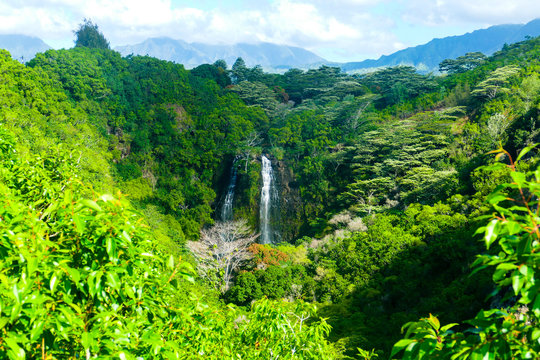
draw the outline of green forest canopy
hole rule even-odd
[[[83,43],[70,50],[49,50],[23,66],[1,52],[0,114],[1,186],[3,192],[0,279],[0,355],[9,359],[82,357],[143,358],[294,358],[395,357],[406,358],[534,358],[538,356],[540,296],[534,278],[538,272],[537,193],[537,150],[540,103],[539,39],[533,39],[510,46],[486,59],[475,55],[475,64],[439,77],[419,75],[410,67],[391,68],[356,77],[327,66],[307,71],[292,69],[281,75],[264,73],[259,67],[249,68],[239,59],[229,71],[223,61],[186,71],[181,65],[141,56],[124,57],[111,50],[97,26],[88,21],[80,27],[104,44]],[[186,248],[186,241],[198,240],[201,229],[211,227],[233,158],[241,157],[235,215],[256,228],[260,175],[259,155],[264,151],[279,166],[286,203],[281,210],[281,233],[286,243],[271,245],[252,244],[251,255],[227,292],[213,291],[221,273],[201,277],[201,266]],[[478,228],[484,235],[486,249],[475,236]],[[499,148],[496,161],[486,152]],[[496,300],[485,299],[496,290]],[[407,322],[404,336],[399,329]]]

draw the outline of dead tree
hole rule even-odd
[[[235,272],[248,260],[253,256],[248,249],[249,245],[255,242],[258,236],[247,225],[245,219],[240,221],[220,222],[209,228],[201,231],[201,236],[199,241],[188,241],[187,245],[197,260],[199,274],[203,277],[216,284],[216,288],[225,293],[228,289]]]

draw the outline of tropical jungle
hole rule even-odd
[[[7,50],[0,53],[0,359],[540,359],[540,179],[538,143],[540,139],[540,37],[509,45],[489,57],[476,52],[442,62],[438,74],[421,74],[409,66],[392,67],[365,74],[348,74],[328,65],[308,70],[291,69],[281,74],[264,72],[260,66],[248,67],[240,57],[232,66],[222,60],[187,70],[182,65],[146,56],[122,56],[113,50],[96,25],[85,21],[75,33],[77,46],[66,50],[47,50],[25,64],[12,59]]]

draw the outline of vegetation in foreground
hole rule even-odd
[[[124,58],[112,51],[94,24],[86,23],[78,31],[89,30],[74,49],[45,52],[24,66],[0,52],[0,120],[0,185],[3,195],[0,210],[0,356],[4,358],[254,358],[538,358],[539,348],[538,316],[540,301],[535,277],[538,270],[538,154],[532,144],[539,141],[540,67],[538,38],[511,45],[487,59],[477,54],[444,63],[450,75],[438,77],[420,75],[404,66],[361,76],[349,76],[327,66],[305,72],[294,69],[282,75],[266,74],[258,67],[249,69],[239,59],[229,71],[222,61],[187,71],[180,65],[138,56]],[[271,246],[247,243],[233,270],[196,250],[211,240],[220,196],[226,189],[229,170],[235,158],[240,165],[234,218],[256,228],[260,175],[259,155],[264,151],[276,163],[282,188],[281,233],[287,242]],[[498,163],[485,154],[500,145],[509,151],[497,150]],[[484,234],[485,249],[474,233]]]

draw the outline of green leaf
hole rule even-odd
[[[395,344],[394,345],[391,353],[391,357],[398,353],[403,349],[405,348],[410,344],[414,342],[416,342],[416,340],[412,339],[401,339]]]
[[[10,321],[13,322],[19,315],[21,311],[21,307],[22,308],[20,304],[16,304],[12,307],[10,317]]]
[[[73,217],[73,221],[79,234],[81,234],[85,231],[86,223],[84,219],[76,214],[74,214]]]
[[[533,341],[538,341],[536,340],[540,339],[540,328],[534,328],[532,332],[531,337]]]
[[[523,173],[515,171],[516,172],[511,172],[510,174],[515,183],[521,188],[523,187],[523,185],[526,181],[526,175]]]
[[[509,235],[513,235],[518,233],[522,231],[523,230],[520,224],[516,222],[512,221],[506,221],[504,224],[508,230]]]
[[[521,274],[518,272],[514,272],[514,273],[512,276],[512,286],[514,290],[515,295],[518,295],[522,287],[525,282],[525,277]]]
[[[39,321],[38,323],[33,325],[32,329],[30,332],[30,337],[31,341],[35,341],[40,337],[43,332],[43,330],[45,323],[44,321]]]
[[[174,256],[172,255],[170,255],[167,263],[167,267],[172,270],[173,268],[174,270],[174,263],[175,265]]]
[[[494,194],[494,196],[492,196],[488,197],[488,202],[491,204],[498,204],[498,203],[507,199],[507,197],[503,195],[499,194]]]
[[[533,144],[535,145],[528,146],[521,150],[518,156],[515,161],[516,163],[525,155],[530,151],[535,148],[538,144]]]
[[[534,276],[534,269],[529,267],[525,264],[522,264],[519,268],[520,273],[524,275],[525,276],[527,280],[531,280]]]
[[[91,333],[85,332],[81,335],[81,343],[82,345],[85,349],[89,349],[92,345],[93,347],[93,338]]]
[[[440,328],[440,323],[437,317],[436,317],[431,314],[429,314],[429,317],[427,319],[430,324],[437,330]]]
[[[67,271],[74,282],[77,283],[80,281],[80,273],[77,269],[68,267],[67,270]]]
[[[14,299],[15,299],[17,304],[20,304],[21,302],[21,300],[19,290],[16,283],[13,285],[13,289]]]
[[[30,276],[34,273],[37,268],[38,263],[38,259],[35,257],[30,257],[26,260],[28,260],[27,265],[27,274]]]
[[[107,253],[112,260],[115,260],[116,245],[116,241],[115,239],[111,237],[107,237],[106,240],[106,249]]]
[[[80,202],[82,205],[88,208],[90,208],[98,212],[101,212],[102,210],[100,206],[94,201],[89,199],[84,199],[80,200]]]
[[[119,290],[120,281],[117,274],[112,272],[108,272],[106,276],[108,284],[114,289],[117,290]]]
[[[445,332],[452,328],[453,327],[460,325],[457,323],[450,323],[452,324],[448,324],[442,327],[440,331],[444,333]]]
[[[105,202],[109,202],[114,200],[115,199],[112,195],[108,194],[103,194],[101,197],[101,199]]]
[[[26,354],[23,348],[21,348],[15,339],[8,337],[3,340],[7,343],[7,344],[11,350],[10,354],[11,354],[10,358],[13,359],[18,359],[23,360],[26,358]]]
[[[53,295],[57,284],[57,276],[54,272],[50,280],[50,288],[52,294],[53,292]]]
[[[486,246],[489,250],[490,245],[496,240],[498,235],[499,221],[498,219],[494,219],[486,226],[485,235],[484,239],[485,237]]]
[[[505,262],[500,264],[496,267],[496,270],[505,270],[505,271],[517,269],[519,267],[514,264]]]
[[[534,313],[537,318],[539,318],[540,316],[540,293],[537,294],[531,309]]]
[[[125,239],[130,243],[132,242],[131,238],[128,233],[124,230],[122,233],[122,235],[124,238]]]

